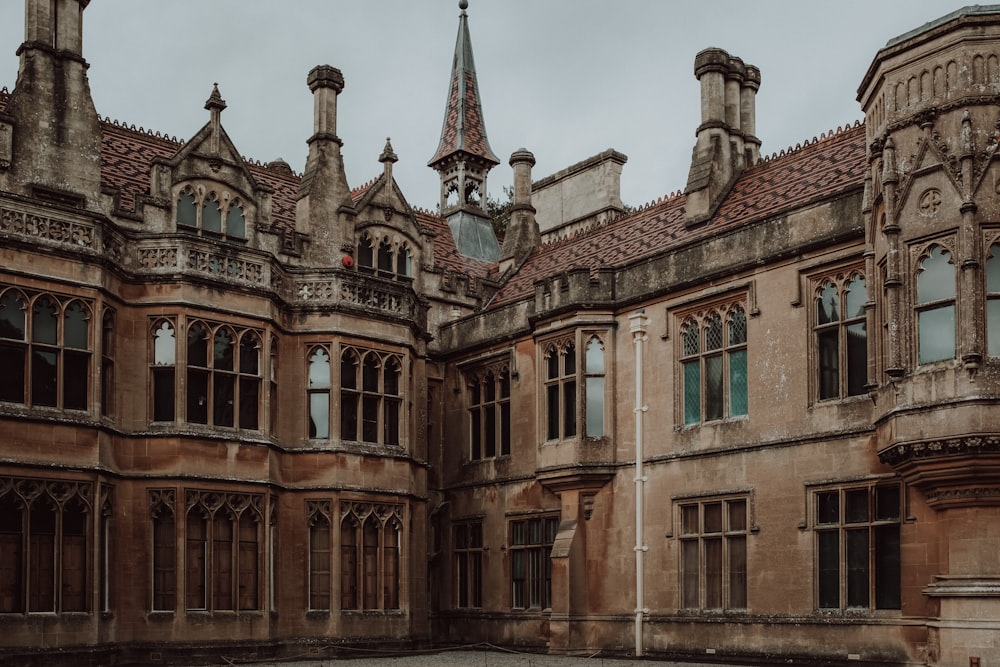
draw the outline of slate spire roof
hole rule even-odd
[[[461,11],[450,83],[444,120],[438,149],[428,165],[432,167],[438,162],[450,155],[460,151],[476,156],[494,165],[501,163],[489,145],[484,122],[466,10],[468,6],[467,0],[460,0],[459,4]]]

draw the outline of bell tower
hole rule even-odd
[[[487,173],[500,162],[489,145],[484,123],[466,11],[468,4],[467,0],[460,0],[459,5],[461,11],[449,90],[439,146],[428,166],[439,172],[441,181],[440,213],[447,219],[459,253],[467,257],[494,262],[499,258],[500,248],[485,208]]]

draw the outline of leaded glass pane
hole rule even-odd
[[[705,358],[705,420],[712,420],[720,419],[724,416],[723,369],[723,359],[721,355],[715,355]]]
[[[742,344],[746,342],[746,318],[745,313],[741,307],[735,307],[731,312],[729,316],[728,343],[730,346]]]
[[[748,413],[747,368],[747,351],[743,349],[729,353],[729,382],[730,416],[744,415]]]
[[[683,356],[688,356],[700,353],[700,346],[699,329],[697,323],[693,321],[686,321],[682,327]]]
[[[708,351],[720,349],[723,345],[722,336],[722,325],[720,316],[716,313],[712,313],[707,319],[705,325],[705,349]]]
[[[683,389],[684,393],[684,424],[690,424],[698,423],[701,418],[701,394],[700,361],[694,360],[683,364],[684,385]]]

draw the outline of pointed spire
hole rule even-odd
[[[500,248],[484,205],[487,194],[487,174],[499,161],[489,145],[484,124],[466,12],[468,0],[460,0],[459,5],[461,11],[449,92],[439,146],[428,166],[439,172],[441,184],[440,211],[447,219],[458,252],[464,256],[489,261],[496,261],[500,253]]]
[[[493,166],[500,162],[490,147],[484,122],[466,10],[468,6],[467,0],[460,0],[459,5],[461,12],[445,115],[438,149],[428,165],[432,167],[456,152],[463,151],[479,158]]]

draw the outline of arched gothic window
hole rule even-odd
[[[954,358],[956,353],[956,280],[950,252],[938,244],[930,247],[920,263],[917,275],[917,317],[918,363],[923,364]]]

